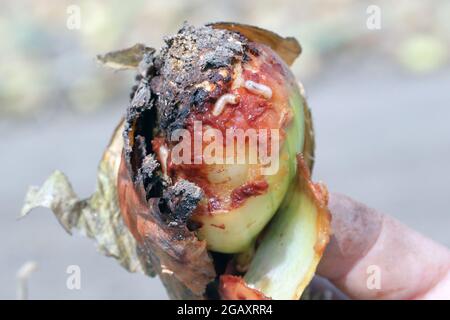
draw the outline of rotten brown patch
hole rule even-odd
[[[229,275],[222,275],[220,278],[220,286],[219,290],[221,298],[224,300],[271,300],[267,297],[264,294],[257,290],[249,287],[241,277]]]
[[[213,262],[206,249],[206,243],[197,239],[194,233],[188,230],[187,226],[182,224],[170,225],[165,220],[166,213],[161,212],[161,205],[164,200],[160,198],[152,198],[147,201],[142,186],[136,185],[132,182],[124,157],[119,170],[118,185],[118,195],[121,212],[128,227],[136,238],[144,247],[148,256],[172,297],[180,299],[202,299],[206,287],[215,277]]]

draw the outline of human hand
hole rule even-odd
[[[333,234],[318,269],[318,274],[326,278],[350,298],[357,299],[450,299],[450,250],[400,223],[394,218],[384,215],[357,202],[346,196],[337,194],[330,194],[329,205],[332,216],[332,226]]]

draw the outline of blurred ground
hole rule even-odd
[[[110,1],[110,7],[99,1],[61,1],[50,6],[48,1],[1,2],[0,25],[2,63],[0,67],[0,178],[0,203],[2,207],[0,215],[0,298],[15,298],[15,273],[26,260],[36,260],[40,268],[32,277],[30,283],[30,299],[128,298],[147,299],[166,297],[159,281],[127,273],[111,259],[99,255],[91,241],[78,236],[69,237],[47,210],[38,210],[22,221],[16,220],[28,185],[40,185],[54,169],[60,169],[68,175],[79,195],[87,196],[93,191],[97,163],[113,129],[124,111],[132,78],[128,73],[116,73],[100,68],[93,60],[95,54],[141,42],[160,46],[162,35],[175,32],[184,19],[196,24],[208,21],[225,20],[242,21],[275,30],[284,35],[296,35],[305,50],[294,67],[296,74],[303,80],[313,113],[317,136],[317,159],[314,177],[326,182],[330,190],[347,194],[400,220],[443,244],[450,246],[449,178],[450,174],[450,114],[449,23],[450,5],[444,1],[399,1],[394,5],[387,1],[308,1],[288,1],[282,6],[266,1],[253,2],[233,1],[205,2],[196,0],[187,2],[163,1],[127,1],[126,7],[121,1]],[[76,3],[81,7],[83,20],[80,31],[66,29],[67,5]],[[72,264],[80,265],[82,274],[82,289],[71,291],[66,288],[66,267]],[[365,23],[368,4],[379,4],[382,10],[382,29],[368,30]]]

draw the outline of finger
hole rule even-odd
[[[336,194],[330,194],[329,206],[332,216],[332,229],[333,234],[318,269],[318,273],[325,277],[351,298],[366,299],[386,299],[449,298],[450,251],[446,248],[410,229],[391,217],[381,214],[345,196]]]

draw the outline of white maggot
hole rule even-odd
[[[267,86],[250,80],[246,80],[244,84],[244,87],[251,92],[262,96],[267,99],[270,99],[272,96],[272,92],[271,88]]]
[[[221,114],[227,104],[236,104],[238,101],[238,96],[237,96],[233,94],[225,94],[218,99],[215,104],[212,113],[215,116],[217,116]]]

